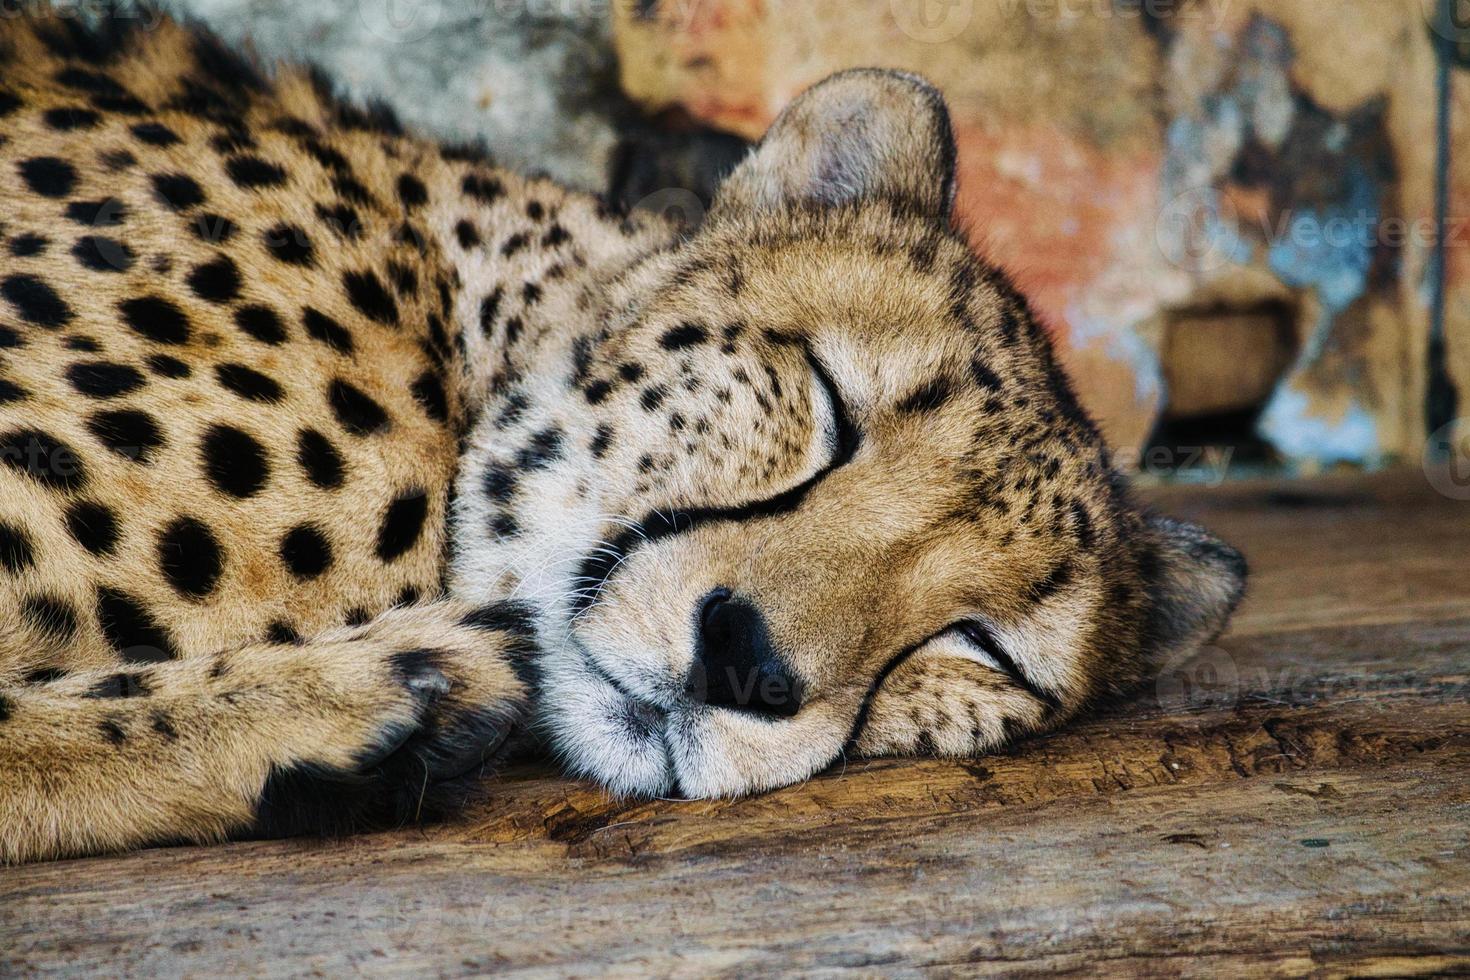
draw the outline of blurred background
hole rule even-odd
[[[1466,152],[1470,80],[1459,68],[1470,8],[1467,0],[311,0],[178,0],[170,7],[205,18],[229,41],[253,47],[263,57],[318,61],[355,95],[385,98],[405,120],[440,137],[483,139],[498,161],[697,223],[719,179],[795,93],[839,68],[871,64],[923,72],[947,95],[961,154],[957,220],[978,249],[1013,273],[1043,316],[1086,404],[1101,421],[1123,463],[1156,478],[1212,482],[1234,475],[1412,464],[1470,434],[1456,429],[1457,390],[1470,391],[1470,221],[1470,160],[1470,152],[1440,154],[1441,118]],[[1441,278],[1437,214],[1446,216]]]

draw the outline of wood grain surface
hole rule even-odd
[[[1470,504],[1439,496],[1420,474],[1156,492],[1161,508],[1208,523],[1248,552],[1255,576],[1231,634],[1190,660],[1172,664],[1132,702],[999,755],[960,762],[885,760],[852,763],[786,790],[736,802],[620,801],[536,767],[506,773],[492,801],[453,824],[339,841],[290,841],[172,849],[0,870],[0,975],[95,972],[107,975],[466,975],[497,971],[580,976],[855,972],[861,974],[1072,972],[1166,975],[1392,975],[1470,972]]]

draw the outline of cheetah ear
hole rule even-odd
[[[953,201],[956,151],[947,110],[939,91],[918,75],[888,70],[858,69],[834,74],[801,94],[780,114],[754,151],[732,172],[716,194],[710,218],[804,206],[840,206],[882,197],[895,201],[947,223]]]
[[[1241,553],[1198,525],[1149,514],[1146,518],[1140,565],[1146,578],[1150,605],[1146,628],[1146,642],[1156,663],[1209,642],[1219,634],[1243,595],[1248,568]]]

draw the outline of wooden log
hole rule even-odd
[[[1463,504],[1437,496],[1416,474],[1378,479],[1169,491],[1157,496],[1167,509],[1207,520],[1245,548],[1257,568],[1252,592],[1230,635],[1187,661],[1166,665],[1159,681],[1127,703],[1060,732],[978,760],[859,760],[789,789],[740,801],[622,801],[534,766],[505,774],[490,802],[453,824],[338,841],[285,841],[177,848],[0,870],[0,974],[474,974],[509,968],[535,975],[735,974],[807,971],[990,973],[1081,971],[1137,975],[1403,975],[1470,971],[1470,736],[1470,594],[1457,568],[1470,537]]]

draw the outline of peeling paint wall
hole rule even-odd
[[[960,216],[977,247],[1012,270],[1043,311],[1086,401],[1121,448],[1141,446],[1169,401],[1160,366],[1161,331],[1178,311],[1279,309],[1291,312],[1297,356],[1256,422],[1259,433],[1286,458],[1308,464],[1379,463],[1422,450],[1427,321],[1426,270],[1432,245],[1433,54],[1422,0],[878,0],[789,4],[776,0],[666,0],[621,13],[615,32],[624,90],[646,107],[679,110],[742,135],[756,136],[792,94],[831,71],[867,63],[921,71],[943,88],[953,108],[960,151]],[[1462,387],[1470,378],[1470,337],[1470,286],[1452,288],[1451,358]],[[1469,283],[1468,237],[1451,261],[1454,283]],[[1470,178],[1456,183],[1470,203]],[[1470,101],[1463,79],[1456,97]]]

